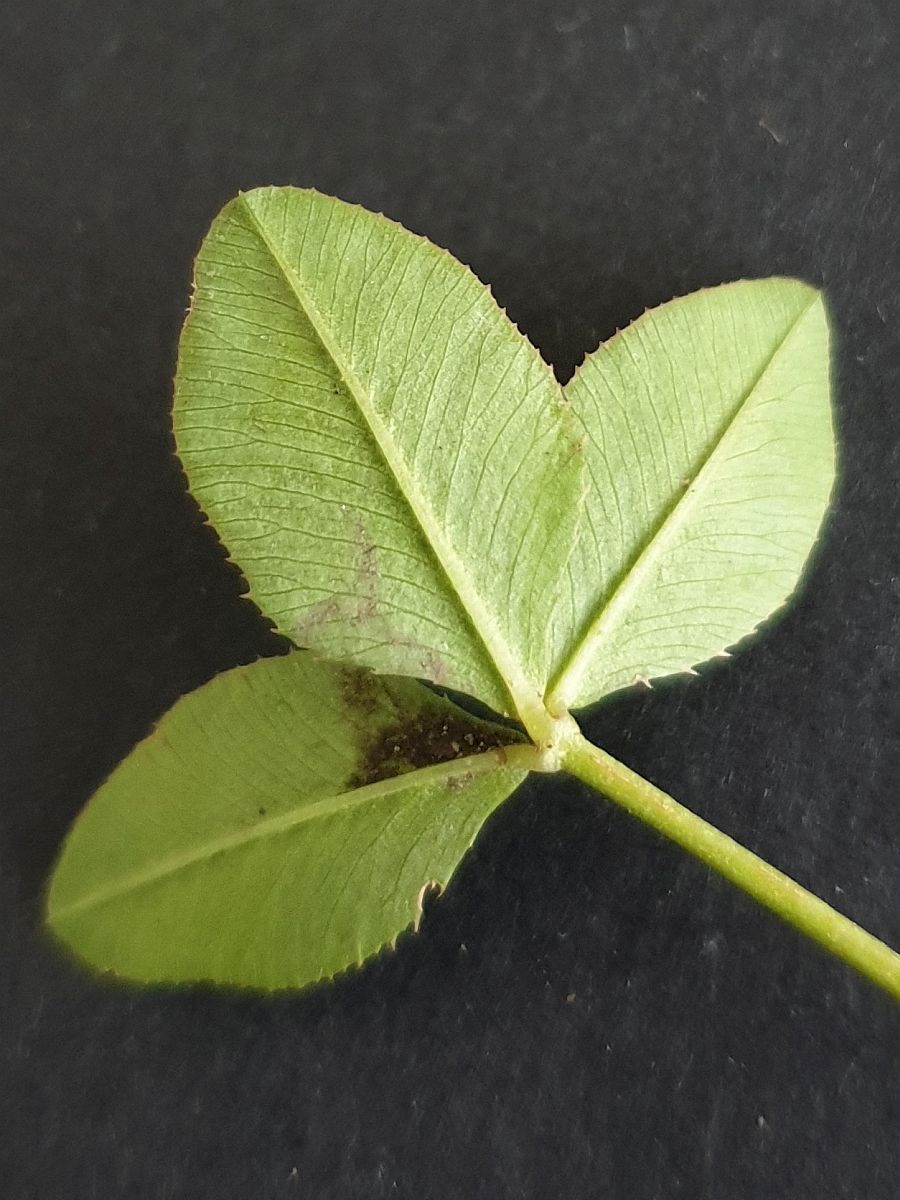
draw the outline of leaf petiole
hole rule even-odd
[[[561,751],[561,768],[598,791],[663,834],[896,998],[900,1000],[900,955],[800,885],[719,830],[580,735],[569,734]]]

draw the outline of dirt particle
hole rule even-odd
[[[389,702],[382,684],[372,672],[361,668],[346,667],[341,673],[340,683],[342,698],[349,711],[358,713],[366,718],[371,718],[383,712]]]
[[[768,133],[776,144],[783,145],[787,140],[786,136],[781,130],[769,123],[768,118],[764,115],[758,119],[758,126]]]
[[[359,787],[414,770],[472,755],[484,753],[522,742],[522,736],[515,730],[476,721],[460,712],[459,716],[438,714],[426,709],[388,726],[372,741],[347,787]],[[448,778],[447,787],[456,790],[466,786],[471,779],[470,772]]]

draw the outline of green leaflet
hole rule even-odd
[[[475,720],[411,680],[380,678],[298,652],[225,673],[178,702],[101,787],[73,827],[52,880],[47,911],[52,930],[91,965],[136,980],[170,982],[201,980],[267,989],[301,986],[360,962],[418,920],[423,889],[433,882],[443,887],[488,815],[520,782],[535,755],[511,730]]]
[[[578,708],[636,680],[688,670],[744,638],[791,594],[817,536],[834,477],[834,449],[830,405],[828,326],[820,294],[797,281],[778,278],[708,289],[650,311],[588,358],[565,391],[585,427],[589,482],[582,535],[569,567],[575,635],[563,659],[551,695],[551,704]]]
[[[181,341],[174,414],[177,447],[194,493],[248,579],[254,600],[295,643],[384,671],[423,677],[476,695],[500,712],[538,709],[553,660],[554,613],[579,520],[582,467],[576,428],[550,370],[502,314],[485,288],[450,255],[382,217],[311,191],[267,187],[241,196],[220,213],[197,258],[193,304]]]

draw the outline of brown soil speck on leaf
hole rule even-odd
[[[447,777],[446,784],[447,790],[452,792],[464,790],[472,781],[474,777],[473,772],[468,771],[459,775],[452,775]]]
[[[381,731],[368,748],[353,777],[348,783],[348,788],[359,787],[424,767],[490,751],[521,742],[521,736],[514,730],[475,721],[463,714],[427,710],[410,715],[409,719]],[[466,775],[453,778],[454,787],[466,786]]]
[[[348,666],[342,671],[341,682],[341,689],[344,700],[350,709],[358,712],[366,717],[372,717],[384,710],[387,700],[383,684],[374,674],[367,670]]]

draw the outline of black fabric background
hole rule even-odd
[[[836,328],[840,482],[827,532],[798,602],[732,661],[704,669],[700,679],[619,696],[589,715],[587,729],[602,744],[898,947],[900,943],[900,496],[900,10],[891,2],[607,2],[163,0],[126,4],[6,0],[0,19],[0,774],[2,977],[0,1191],[15,1200],[348,1198],[895,1199],[900,1187],[900,1008],[676,850],[573,783],[542,779],[498,811],[449,891],[397,953],[308,996],[267,1000],[201,990],[156,994],[96,983],[41,936],[40,895],[64,830],[100,780],[177,697],[218,671],[277,647],[188,500],[171,453],[168,411],[176,345],[195,249],[217,209],[239,189],[269,182],[307,184],[388,213],[469,262],[564,378],[586,350],[643,310],[676,294],[741,276],[794,273],[826,288]]]

